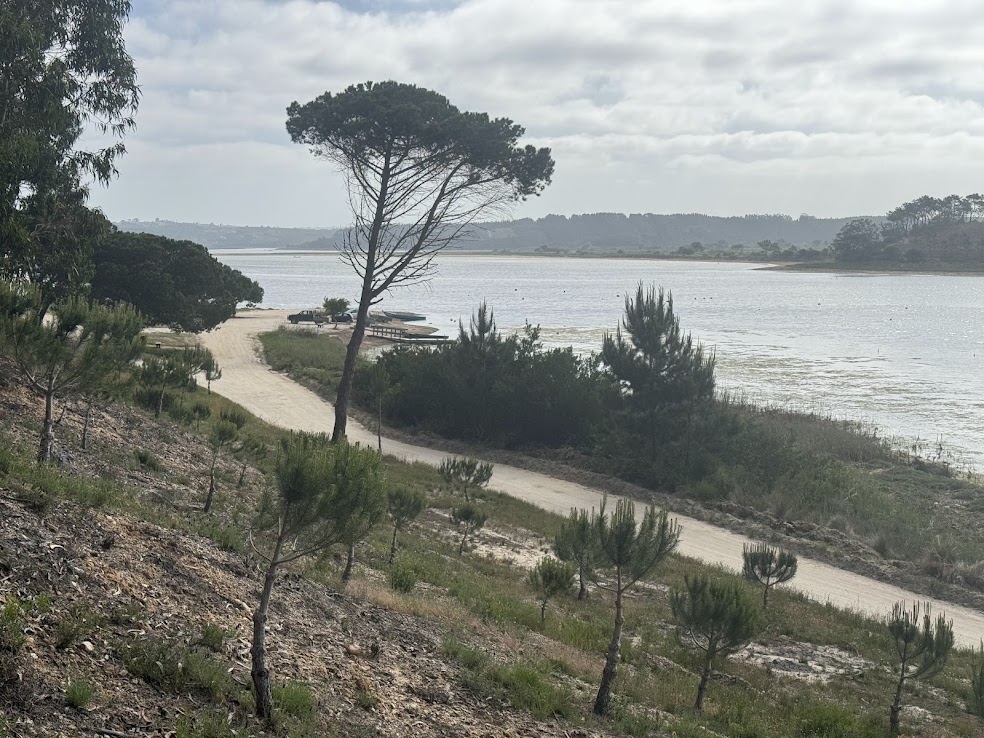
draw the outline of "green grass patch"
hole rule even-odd
[[[333,396],[340,378],[345,357],[346,347],[339,339],[329,333],[315,329],[292,329],[282,326],[275,331],[259,335],[266,362],[275,370],[287,372],[296,378],[315,387],[316,391],[325,396]]]

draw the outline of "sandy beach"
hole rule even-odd
[[[330,432],[334,422],[334,408],[314,393],[271,369],[260,359],[257,335],[284,325],[288,311],[258,310],[242,312],[213,331],[202,336],[202,342],[215,356],[223,371],[222,379],[213,385],[213,390],[240,404],[264,420],[284,428],[315,432]],[[887,616],[899,600],[931,602],[934,612],[945,612],[953,620],[957,644],[967,647],[975,647],[984,635],[984,613],[941,601],[936,601],[881,582],[800,557],[798,573],[791,586],[818,601],[863,612],[879,618]],[[566,515],[572,507],[597,508],[603,496],[599,490],[507,465],[496,464],[491,487],[551,511]],[[740,567],[743,546],[751,539],[685,516],[673,515],[683,527],[679,553],[734,570]],[[383,453],[403,459],[437,465],[447,456],[446,452],[412,445],[383,437]],[[348,425],[349,441],[375,446],[376,434],[350,418]],[[338,326],[339,337],[345,339],[350,328]],[[330,325],[320,330],[335,331]]]

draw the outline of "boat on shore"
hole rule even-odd
[[[382,311],[385,316],[392,319],[406,322],[421,321],[426,320],[426,315],[403,311],[391,311],[385,310]]]

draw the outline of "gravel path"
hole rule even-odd
[[[222,369],[223,375],[213,388],[266,421],[284,428],[315,432],[330,432],[334,422],[334,408],[311,391],[269,368],[259,357],[257,335],[283,325],[288,311],[261,311],[243,312],[202,337],[202,343],[211,350]],[[791,586],[816,600],[882,617],[889,614],[895,602],[929,599],[902,589],[799,556],[798,573]],[[590,508],[599,506],[602,492],[581,485],[518,468],[496,463],[491,485],[496,489],[532,503],[545,509],[566,515],[572,507]],[[743,547],[751,539],[685,516],[675,515],[682,528],[679,553],[735,570],[740,568]],[[944,611],[953,621],[958,646],[975,647],[984,637],[984,612],[930,599],[934,612]],[[386,454],[437,466],[447,453],[407,444],[383,437],[383,449]],[[376,446],[376,434],[351,419],[348,423],[348,440]]]

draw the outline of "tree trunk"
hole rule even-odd
[[[389,563],[392,563],[394,561],[397,549],[397,544],[398,526],[394,525],[391,546],[389,557]]]
[[[902,707],[902,698],[905,679],[905,673],[906,665],[903,661],[895,695],[890,711],[890,731],[891,735],[898,735],[900,732],[900,715]]]
[[[379,239],[385,217],[391,171],[391,152],[387,151],[385,155],[378,193],[376,197],[375,210],[364,257],[365,270],[362,275],[363,281],[361,294],[352,335],[348,345],[342,373],[339,381],[335,406],[335,422],[331,441],[336,444],[346,435],[347,411],[358,353],[364,336],[369,308],[371,303]]]
[[[45,394],[45,407],[43,424],[39,448],[38,459],[39,463],[48,463],[52,456],[54,444],[53,421],[53,407],[54,393],[53,380],[49,378]]]
[[[381,417],[382,401],[381,396],[378,400],[377,430],[377,436],[378,450],[380,454],[382,454],[381,437]]]
[[[215,473],[218,451],[214,451],[213,455],[210,472],[209,487],[203,511],[206,513],[210,512],[213,502],[216,490]]]
[[[159,418],[163,410],[164,394],[165,396],[166,386],[162,384],[158,398],[157,404],[155,410],[155,418]]]
[[[705,662],[700,674],[700,679],[694,707],[697,712],[702,711],[702,707],[707,687],[712,671],[713,652],[709,650],[706,657]]]
[[[461,539],[458,552],[459,558],[463,555],[464,548],[467,540],[468,533],[467,529],[466,529]]]
[[[545,612],[547,605],[547,600],[542,600],[540,609],[541,619],[541,625],[545,623]]]
[[[594,713],[601,716],[606,715],[610,706],[612,690],[617,673],[617,667],[620,654],[620,646],[624,622],[623,601],[619,575],[619,583],[616,592],[615,604],[616,614],[614,627],[611,640],[608,648],[601,683],[593,709]]]
[[[579,591],[577,597],[577,601],[585,601],[588,597],[588,590],[585,581],[584,571],[583,568],[579,567]]]
[[[769,593],[770,585],[766,584],[763,591],[763,610],[766,610],[768,605],[768,597]]]
[[[347,412],[356,363],[361,344],[364,337],[370,299],[367,289],[364,289],[352,335],[348,344],[342,373],[339,381],[334,409],[335,413],[335,421],[332,436],[332,442],[336,443],[346,436]]]
[[[259,605],[253,616],[253,636],[251,650],[251,673],[254,690],[256,713],[257,717],[269,723],[272,716],[272,691],[270,673],[266,663],[265,640],[265,627],[268,609],[279,563],[279,555],[282,545],[283,532],[281,531],[276,544],[274,553],[266,574]]]
[[[88,432],[91,424],[92,401],[90,400],[87,405],[84,417],[84,421],[81,439],[81,450],[86,451],[87,447]]]
[[[353,543],[348,546],[346,565],[343,571],[341,579],[342,583],[346,584],[351,580],[355,559],[355,544]]]
[[[241,487],[243,485],[247,467],[247,462],[244,461],[242,465],[240,474],[237,483],[237,487]]]

